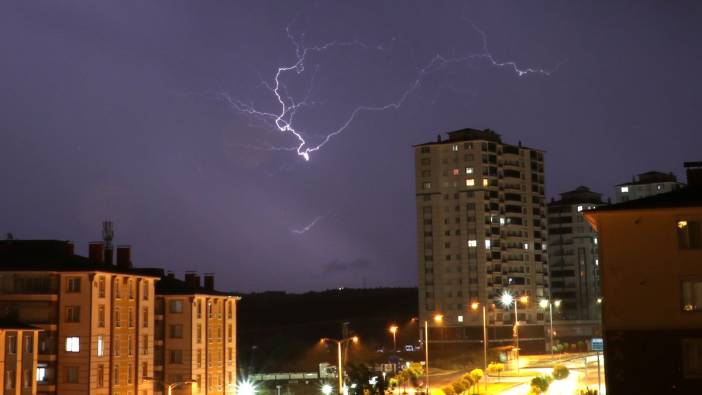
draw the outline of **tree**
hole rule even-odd
[[[461,394],[468,389],[464,384],[462,380],[457,380],[451,384],[456,394]]]
[[[469,373],[462,375],[461,379],[460,379],[464,386],[466,390],[472,388],[475,382],[473,377]]]
[[[500,374],[504,369],[504,364],[500,363],[497,363],[493,362],[488,365],[488,372],[492,374],[497,374],[498,378],[498,383],[500,380]]]
[[[473,369],[470,373],[470,377],[472,378],[474,385],[476,389],[477,390],[479,386],[479,383],[484,376],[484,372],[480,369]]]
[[[551,376],[546,375],[534,377],[531,381],[531,393],[536,394],[541,394],[547,392],[550,385],[553,379]]]
[[[569,375],[569,370],[566,366],[561,364],[558,364],[553,367],[552,375],[555,380],[562,380],[568,377]]]
[[[395,376],[396,382],[404,388],[409,384],[416,388],[419,382],[419,378],[424,374],[424,369],[420,363],[412,363]]]

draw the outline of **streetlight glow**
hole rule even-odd
[[[504,307],[509,307],[512,303],[514,298],[513,297],[509,292],[505,291],[501,296],[501,302]]]
[[[240,395],[255,395],[256,391],[256,389],[253,383],[249,382],[248,380],[244,380],[244,381],[239,383],[237,393]]]
[[[325,395],[330,395],[332,391],[332,386],[328,384],[324,384],[321,389],[321,392]]]
[[[554,305],[556,308],[560,307],[561,304],[561,300],[556,300],[554,301]]]
[[[354,336],[350,339],[355,343],[358,343],[359,339],[358,336]]]
[[[549,306],[549,300],[545,299],[541,299],[539,303],[539,306],[544,309]]]
[[[437,323],[442,323],[443,321],[443,315],[439,314],[436,314],[434,317],[434,321]]]
[[[478,302],[473,302],[471,305],[471,309],[474,310],[478,310],[478,309],[480,305]]]
[[[519,301],[524,304],[528,303],[528,296],[525,295],[525,296],[520,297]]]
[[[396,325],[392,325],[391,327],[390,325],[389,331],[393,334],[395,334],[397,332],[398,328]]]

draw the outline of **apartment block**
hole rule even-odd
[[[677,181],[676,176],[672,173],[666,173],[655,171],[651,171],[640,174],[629,182],[621,183],[615,186],[615,203],[619,203],[646,197],[662,193],[666,193],[684,187],[683,183]]]
[[[8,240],[0,242],[0,319],[14,321],[40,328],[36,347],[37,359],[36,373],[38,394],[145,395],[153,394],[153,362],[155,283],[159,277],[146,269],[136,269],[132,267],[129,247],[117,247],[117,259],[113,265],[113,247],[101,242],[91,244],[89,258],[76,255],[72,244],[64,241],[48,240]]]
[[[598,232],[602,296],[607,393],[648,394],[688,394],[699,393],[702,382],[702,264],[702,162],[687,163],[689,186],[666,193],[621,203],[587,212],[585,216]]]
[[[444,316],[442,327],[459,327],[455,331],[442,331],[457,339],[473,337],[473,333],[459,328],[481,325],[481,315],[470,310],[472,303],[477,302],[491,307],[490,325],[505,325],[507,336],[511,336],[515,309],[499,305],[501,294],[508,292],[515,297],[528,296],[528,303],[518,305],[519,325],[542,324],[535,333],[542,338],[544,313],[538,307],[538,299],[549,297],[549,290],[546,246],[546,211],[544,193],[544,153],[540,150],[503,142],[500,135],[490,130],[464,129],[448,133],[448,140],[439,135],[436,141],[414,146],[416,183],[417,247],[419,278],[419,318],[434,324],[430,317],[437,313]]]
[[[0,373],[0,387],[3,395],[36,395],[37,350],[39,329],[29,325],[14,322],[0,321]]]
[[[548,205],[548,260],[550,269],[551,293],[554,300],[560,300],[559,307],[554,314],[556,318],[571,320],[599,320],[600,314],[601,292],[599,286],[599,267],[597,234],[583,216],[584,212],[604,205],[600,193],[594,192],[583,185],[573,190],[560,194],[560,199],[551,201]]]
[[[231,395],[236,393],[236,303],[240,298],[230,293],[214,290],[214,275],[205,275],[202,284],[199,275],[193,272],[186,272],[185,281],[177,279],[173,274],[164,275],[157,285],[156,344],[156,381],[164,384],[157,388],[156,393],[167,395],[169,386],[173,394]]]

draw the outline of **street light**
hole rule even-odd
[[[357,343],[360,339],[356,336],[338,340],[329,338],[323,338],[319,341],[322,343],[328,342],[332,342],[337,344],[338,369],[339,393],[341,395],[343,395],[343,378],[342,355],[342,344],[349,342]]]
[[[555,304],[556,309],[560,306],[561,300],[556,300],[552,302],[547,299],[542,299],[539,303],[539,305],[542,309],[549,308],[550,333],[550,344],[552,359],[553,357],[554,349],[554,342],[553,338],[554,334],[553,325],[553,319],[552,308]]]
[[[488,379],[487,372],[487,341],[488,343],[487,334],[486,308],[485,304],[482,307],[483,335],[484,353],[484,361],[485,383],[484,382],[485,389],[486,394],[487,392],[487,383]],[[471,310],[477,311],[481,304],[477,302],[473,302],[471,305]]]
[[[428,325],[428,321],[426,320],[424,321],[425,337],[424,335],[425,343],[424,342],[425,350],[425,379],[426,391],[427,395],[430,395],[429,378],[429,342]],[[436,324],[441,324],[443,321],[443,315],[437,313],[433,318]]]
[[[167,388],[167,393],[168,395],[172,395],[172,390],[176,387],[180,385],[196,384],[197,382],[196,380],[190,379],[191,380],[186,380],[178,382],[171,383]],[[253,385],[247,382],[246,384],[250,387],[250,391],[248,393],[243,391],[240,392],[240,395],[254,395],[254,392]]]
[[[396,334],[398,330],[398,326],[396,325],[391,325],[389,329],[389,330],[393,337],[393,351],[396,352],[397,352],[396,345]]]
[[[501,301],[504,307],[509,307],[513,302],[515,313],[514,336],[516,340],[516,344],[517,374],[519,375],[520,368],[519,363],[519,349],[518,310],[518,302],[522,302],[524,304],[528,304],[528,296],[523,296],[516,300],[509,292],[505,291],[501,296]]]

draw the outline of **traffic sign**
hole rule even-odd
[[[595,351],[599,352],[603,351],[604,347],[604,343],[602,338],[592,338],[591,341],[591,351]]]

